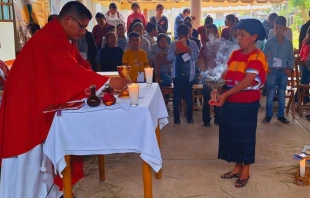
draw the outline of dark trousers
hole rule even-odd
[[[192,91],[193,81],[189,82],[189,76],[183,75],[179,75],[173,79],[173,83],[174,87],[173,92],[173,111],[175,116],[179,116],[180,114],[180,103],[182,95],[183,94],[184,94],[185,100],[187,107],[187,118],[192,118],[193,110],[193,106]]]
[[[203,104],[203,108],[202,112],[203,120],[204,123],[210,123],[211,119],[210,110],[210,104],[208,103],[211,98],[211,95],[212,89],[205,84],[203,84],[203,98],[204,96]],[[214,105],[214,109],[215,117],[214,115],[215,121],[215,122],[219,123],[220,117],[219,119],[220,112],[220,108],[215,106]]]

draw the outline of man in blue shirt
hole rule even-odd
[[[278,115],[277,113],[278,120],[284,123],[290,123],[284,116],[285,100],[285,96],[286,88],[288,84],[288,78],[289,74],[293,71],[294,61],[294,55],[292,42],[285,38],[284,33],[286,29],[286,19],[282,16],[278,16],[275,21],[275,31],[276,35],[268,40],[266,44],[264,49],[264,53],[268,60],[268,64],[269,70],[267,78],[267,89],[266,112],[266,116],[263,121],[264,124],[269,123],[273,115],[273,100],[275,93],[276,87],[278,92]]]
[[[178,38],[178,34],[177,30],[179,26],[180,25],[184,22],[184,18],[187,16],[190,16],[190,10],[191,9],[187,8],[183,10],[183,13],[180,13],[180,14],[176,16],[174,24],[174,40],[177,40]]]
[[[167,59],[168,61],[172,62],[172,69],[173,87],[174,85],[173,92],[173,100],[174,124],[180,124],[180,102],[183,93],[184,95],[187,107],[187,123],[193,123],[193,108],[192,87],[194,82],[195,74],[195,64],[198,58],[199,50],[197,44],[193,41],[189,39],[189,27],[183,24],[178,27],[177,31],[179,36],[179,41],[176,41],[171,44],[168,50]],[[187,45],[184,49],[180,49],[176,43],[178,42],[182,42],[185,41]]]

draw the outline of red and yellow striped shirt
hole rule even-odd
[[[255,50],[249,54],[243,54],[241,49],[233,52],[230,57],[228,63],[228,70],[225,75],[226,85],[229,89],[236,85],[244,79],[246,73],[253,73],[257,74],[257,75],[251,86],[248,87],[244,90],[240,92],[230,96],[227,100],[228,102],[241,103],[249,103],[257,101],[260,99],[260,88],[262,88],[266,80],[266,76],[268,67],[268,64],[265,56],[263,52],[258,49]]]

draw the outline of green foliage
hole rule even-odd
[[[310,7],[310,1],[308,0],[290,0],[289,3],[289,4],[294,10],[298,17],[299,15],[304,23],[306,21],[308,20],[308,14]]]

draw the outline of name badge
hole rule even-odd
[[[137,82],[143,83],[146,81],[144,80],[145,78],[144,72],[140,72],[138,73]]]
[[[278,68],[282,67],[282,60],[279,58],[274,58],[273,61],[273,67]]]
[[[191,59],[191,57],[189,53],[184,53],[186,54],[182,55],[183,61],[186,62]]]

